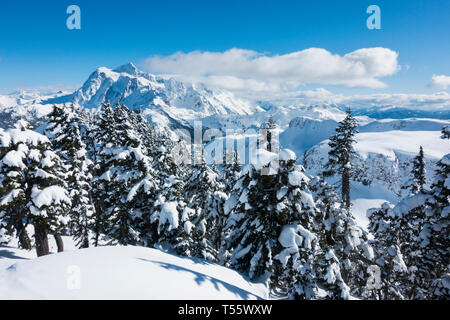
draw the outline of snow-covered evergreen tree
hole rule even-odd
[[[111,205],[109,201],[109,186],[106,180],[100,178],[107,169],[106,158],[106,154],[109,147],[116,143],[117,137],[115,129],[115,122],[113,109],[109,103],[104,103],[91,120],[88,129],[87,137],[88,145],[88,155],[94,165],[93,170],[93,178],[91,183],[95,212],[95,222],[93,230],[93,244],[98,247],[101,236],[105,233],[104,228],[106,224],[107,212],[107,207]]]
[[[72,105],[60,107],[55,105],[52,112],[49,116],[49,124],[46,130],[46,134],[50,139],[53,145],[54,150],[58,153],[64,165],[66,171],[64,176],[70,195],[72,206],[69,214],[70,218],[69,226],[71,233],[79,247],[85,248],[89,247],[90,241],[90,237],[89,233],[93,229],[95,222],[94,208],[91,197],[91,184],[92,176],[91,171],[92,167],[92,163],[87,156],[87,148],[82,136],[82,127],[80,114],[83,112]]]
[[[336,129],[336,134],[330,137],[329,142],[330,151],[329,152],[329,159],[325,167],[324,176],[331,176],[337,174],[341,175],[341,196],[342,202],[349,211],[351,205],[350,194],[350,183],[352,164],[352,159],[354,158],[355,152],[352,146],[357,142],[354,138],[355,134],[359,132],[357,130],[358,124],[357,120],[353,117],[351,108],[346,111],[347,115],[344,120],[339,123]]]
[[[173,175],[168,177],[162,185],[156,201],[155,201],[153,213],[150,217],[150,221],[156,230],[156,234],[153,239],[155,247],[181,255],[187,256],[191,256],[192,230],[194,226],[192,222],[196,220],[197,215],[195,210],[187,207],[183,197],[184,182]]]
[[[366,270],[372,264],[373,254],[373,250],[368,242],[368,234],[358,224],[350,212],[343,208],[335,191],[335,187],[330,185],[324,180],[317,177],[311,181],[311,189],[315,194],[315,200],[316,206],[320,213],[317,217],[318,223],[318,227],[319,243],[321,252],[317,258],[316,263],[318,275],[318,281],[324,290],[328,292],[328,297],[334,299],[349,299],[351,295],[362,297],[368,293],[364,290],[367,279]]]
[[[450,139],[450,126],[444,126],[441,132],[442,135],[441,136],[442,139]]]
[[[414,157],[412,165],[413,166],[411,171],[412,179],[408,180],[401,189],[408,189],[411,195],[416,194],[420,192],[424,192],[424,187],[426,184],[426,168],[424,152],[422,146],[420,146],[419,154],[415,157]]]
[[[234,268],[243,272],[253,279],[258,279],[267,281],[271,288],[285,290],[292,287],[292,296],[301,297],[314,297],[315,285],[312,264],[315,249],[317,244],[316,237],[312,231],[316,211],[312,197],[308,190],[308,179],[300,168],[295,165],[296,157],[291,150],[282,150],[279,156],[264,149],[258,151],[260,157],[258,162],[245,167],[243,174],[234,188],[234,192],[224,207],[228,213],[228,219],[227,226],[230,230],[228,241],[228,248],[232,251],[231,264]]]
[[[239,179],[241,174],[242,168],[241,166],[238,152],[234,150],[228,150],[224,152],[223,157],[222,172],[221,170],[222,175],[222,179],[224,184],[224,193],[230,194],[234,186]]]
[[[142,139],[147,142],[144,149],[146,149],[152,172],[148,177],[152,176],[152,180],[146,178],[144,186],[145,191],[140,193],[141,201],[144,207],[141,211],[138,218],[140,237],[143,244],[150,247],[164,243],[171,242],[171,245],[165,247],[176,246],[176,240],[171,239],[175,231],[166,237],[165,232],[173,229],[164,223],[167,221],[160,223],[160,217],[166,213],[170,212],[174,213],[174,206],[179,209],[187,215],[192,214],[188,209],[184,212],[185,203],[182,191],[184,187],[183,181],[185,178],[185,167],[182,163],[177,164],[173,154],[171,152],[174,148],[173,143],[168,136],[163,133],[156,132],[152,127],[150,132],[146,130],[142,133],[148,137]],[[178,202],[174,205],[164,208],[165,201]],[[186,255],[187,247],[179,251]],[[183,222],[188,221],[187,216],[183,216]],[[175,225],[180,226],[177,221]],[[185,241],[187,237],[183,236]]]
[[[35,231],[35,244],[38,257],[49,253],[48,240],[48,233],[56,233],[67,224],[66,214],[70,205],[70,200],[63,180],[64,170],[59,157],[52,149],[51,144],[47,137],[31,130],[27,123],[19,122],[15,128],[1,132],[1,144],[2,154],[1,163],[2,177],[8,177],[2,181],[0,200],[0,210],[8,225],[16,229],[20,239],[20,232],[25,232],[17,227],[25,228],[27,224],[33,224]]]
[[[428,293],[427,298],[436,299],[450,299],[450,216],[450,154],[447,154],[438,162],[434,180],[431,189],[432,197],[429,202],[429,208],[425,220],[425,224],[420,235],[421,245],[421,253],[422,259],[421,263],[422,275],[427,279]],[[448,127],[443,129],[442,139],[449,139]]]
[[[192,256],[214,261],[220,261],[224,259],[219,254],[223,239],[223,230],[225,223],[225,216],[223,212],[224,203],[227,199],[227,195],[223,192],[224,186],[221,180],[218,172],[208,166],[204,160],[201,163],[192,165],[189,176],[184,187],[184,196],[188,207],[195,212],[194,220],[189,222],[193,225],[189,231],[191,237],[190,250],[190,255]]]
[[[369,298],[376,299],[405,299],[405,294],[408,284],[408,280],[407,267],[405,263],[400,249],[402,244],[399,234],[399,222],[392,210],[394,206],[388,203],[384,203],[380,208],[372,209],[368,210],[367,215],[370,221],[369,226],[369,230],[375,238],[371,242],[375,255],[375,262],[380,271],[380,279],[374,279],[373,287],[371,288],[372,294]]]
[[[153,180],[152,158],[148,156],[147,150],[142,143],[141,138],[133,122],[132,111],[119,103],[113,110],[109,104],[105,104],[100,111],[97,124],[94,130],[96,165],[96,170],[93,182],[94,195],[97,200],[97,218],[99,222],[96,229],[107,237],[111,243],[118,243],[123,245],[141,243],[139,226],[139,222],[145,210],[150,210],[143,204],[143,199],[152,192],[155,184]],[[153,205],[149,200],[147,207]]]
[[[26,190],[27,188],[26,179],[28,179],[26,168],[23,159],[28,153],[28,147],[26,144],[27,140],[23,141],[17,139],[13,142],[12,138],[18,134],[11,136],[10,130],[6,131],[0,128],[1,143],[0,147],[0,175],[1,179],[0,194],[1,198],[0,205],[0,219],[2,226],[3,241],[9,240],[9,235],[14,231],[19,241],[20,248],[31,250],[32,246],[31,241],[26,230],[28,222],[26,219],[27,215],[26,205],[27,201],[26,196]],[[31,127],[27,122],[20,120],[15,124],[15,130],[31,133]],[[36,144],[46,141],[38,135],[36,140]]]

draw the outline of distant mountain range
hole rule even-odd
[[[327,140],[334,131],[338,122],[345,117],[346,105],[313,105],[277,104],[272,101],[248,100],[237,97],[232,93],[222,90],[210,89],[203,85],[195,85],[157,76],[140,71],[131,63],[112,70],[104,67],[96,69],[76,92],[41,93],[36,91],[22,91],[0,96],[0,128],[11,126],[18,118],[25,118],[36,126],[45,124],[45,117],[51,110],[53,104],[68,104],[73,103],[89,109],[97,108],[107,101],[114,105],[120,102],[132,109],[140,109],[159,130],[170,131],[180,128],[192,130],[195,121],[200,119],[204,129],[211,128],[218,129],[224,132],[229,129],[257,129],[272,116],[279,127],[281,145],[295,151],[300,162],[304,164],[308,173],[319,173],[327,159]],[[382,201],[395,199],[398,195],[403,181],[408,178],[411,160],[418,150],[419,146],[423,145],[427,160],[427,172],[432,175],[437,160],[448,151],[448,146],[439,138],[441,128],[445,125],[450,125],[450,110],[415,110],[393,106],[373,107],[353,110],[360,123],[357,148],[358,158],[355,165],[357,192],[352,196],[359,209],[354,211],[364,224],[365,210],[372,205],[379,205]],[[215,143],[222,143],[219,138],[207,146],[212,149]],[[246,135],[236,134],[235,139],[245,139]]]
[[[246,128],[258,126],[271,115],[276,119],[280,126],[287,128],[291,120],[297,117],[303,117],[327,119],[336,119],[341,117],[347,106],[327,105],[312,106],[282,105],[267,101],[242,99],[225,90],[210,89],[203,85],[196,85],[178,81],[173,79],[166,79],[138,70],[131,62],[112,70],[104,67],[99,68],[93,72],[82,86],[74,92],[40,93],[36,91],[22,91],[13,93],[9,95],[0,95],[0,126],[4,127],[9,125],[16,119],[22,117],[34,122],[50,111],[52,104],[74,103],[90,109],[100,107],[102,103],[109,101],[113,105],[120,102],[132,109],[140,109],[148,116],[149,120],[161,127],[168,128],[191,127],[194,120],[202,119],[204,125],[208,127],[223,128],[227,126],[234,128]],[[362,108],[355,110],[355,115],[375,119],[396,119],[415,118],[450,119],[450,110],[415,110],[392,106]]]
[[[418,118],[446,119],[450,119],[450,110],[420,110],[410,109],[392,106],[387,106],[383,107],[377,106],[373,106],[373,107],[355,110],[355,115],[362,115],[367,116],[374,119],[384,119],[388,118],[393,119]]]

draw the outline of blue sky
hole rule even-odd
[[[233,48],[251,50],[267,56],[288,54],[314,47],[321,48],[341,56],[362,48],[383,47],[398,53],[398,65],[401,69],[394,74],[378,79],[387,85],[383,88],[352,87],[327,83],[307,83],[299,89],[313,89],[319,87],[346,94],[397,93],[432,93],[438,90],[428,86],[433,75],[450,75],[450,1],[381,1],[377,0],[333,1],[263,1],[211,1],[189,0],[181,1],[107,1],[101,0],[91,1],[77,0],[65,1],[31,0],[25,1],[0,1],[0,93],[7,93],[19,88],[58,86],[76,86],[82,84],[93,70],[100,66],[113,67],[132,61],[138,66],[150,71],[146,59],[153,56],[169,56],[179,51],[187,53],[197,50],[211,52],[224,52]],[[67,30],[66,25],[66,7],[76,3],[81,9],[82,30]],[[376,3],[381,9],[382,30],[369,30],[366,26],[366,7]]]

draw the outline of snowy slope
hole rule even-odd
[[[440,131],[407,131],[394,130],[382,132],[366,132],[357,134],[355,149],[358,157],[354,160],[353,172],[354,171],[352,191],[353,211],[360,223],[365,226],[368,222],[365,216],[366,210],[377,206],[386,201],[396,203],[401,192],[401,187],[410,177],[412,159],[416,156],[421,145],[424,149],[426,161],[427,181],[431,182],[436,162],[444,155],[450,151],[448,143],[440,138]],[[304,166],[309,174],[317,174],[321,172],[328,159],[328,141],[326,140],[306,151]]]
[[[356,179],[361,182],[367,185],[376,180],[380,181],[390,190],[394,192],[399,192],[402,182],[407,179],[410,171],[410,165],[412,158],[416,156],[421,145],[424,147],[425,156],[428,163],[428,172],[430,181],[433,173],[434,165],[442,156],[449,152],[447,143],[440,138],[440,131],[404,131],[392,130],[394,131],[361,133],[356,135],[356,139],[357,143],[355,147],[358,157],[354,162],[354,171],[356,171]],[[328,141],[324,141],[307,151],[304,164],[309,172],[315,174],[321,172],[328,159]]]
[[[183,258],[165,253],[155,249],[140,247],[119,247],[101,247],[69,251],[65,252],[28,260],[22,259],[9,259],[12,265],[5,270],[6,263],[0,264],[0,299],[190,299],[208,300],[221,299],[261,299],[266,298],[266,290],[264,284],[256,284],[249,282],[236,272],[230,269],[200,260]],[[0,247],[0,257],[3,249]]]
[[[325,105],[301,106],[289,105],[287,106],[273,106],[268,110],[260,112],[256,112],[250,115],[238,115],[234,114],[226,115],[215,115],[202,119],[204,126],[210,128],[218,128],[224,131],[227,129],[239,129],[258,128],[272,116],[273,119],[281,130],[285,130],[291,126],[290,123],[296,119],[327,120],[338,122],[345,118],[345,112],[335,106]],[[365,117],[361,118],[364,122]]]
[[[335,111],[335,118],[331,117],[324,117],[320,116],[315,118],[307,116],[299,117],[292,119],[288,127],[280,136],[280,142],[285,147],[293,150],[297,153],[300,161],[304,152],[322,141],[327,139],[333,134],[338,123],[339,119],[339,113]],[[412,118],[410,119],[385,119],[377,120],[361,117],[356,117],[359,121],[360,125],[357,130],[361,133],[372,133],[377,132],[381,133],[391,131],[400,131],[404,132],[415,131],[440,131],[444,125],[450,125],[450,120],[445,120]],[[367,143],[364,148],[369,152],[378,153],[376,149],[370,149],[376,146],[376,141],[373,143]],[[399,137],[396,141],[403,144],[404,137]],[[391,148],[395,148],[395,143],[390,143]],[[373,139],[378,140],[376,135],[371,135]],[[379,141],[384,139],[381,135]],[[404,148],[404,146],[399,146],[399,148]],[[406,133],[407,137],[410,134]]]
[[[25,119],[31,123],[38,125],[41,123],[42,118],[51,112],[52,106],[42,102],[52,98],[58,97],[65,94],[62,92],[54,93],[34,91],[20,91],[5,95],[0,95],[0,127],[5,128],[10,126],[21,118]]]

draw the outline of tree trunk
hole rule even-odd
[[[64,246],[62,238],[60,234],[61,233],[55,233],[54,236],[56,243],[58,252],[63,252],[64,250]]]
[[[15,226],[19,240],[19,247],[26,250],[31,250],[32,248],[31,241],[25,228],[22,222],[23,221],[18,221]]]
[[[80,248],[89,248],[89,238],[85,235],[83,238],[83,240],[80,246]]]
[[[345,204],[346,209],[349,210],[350,210],[351,203],[350,198],[350,173],[348,168],[344,168],[342,174],[342,200]]]
[[[35,225],[34,223],[35,235],[36,251],[38,257],[42,256],[47,255],[49,254],[48,233],[46,226],[38,223],[36,223]]]

